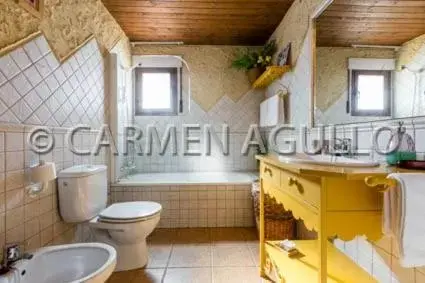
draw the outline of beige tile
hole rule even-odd
[[[24,148],[24,133],[11,132],[7,132],[6,134],[5,143],[5,151],[10,151],[23,150]]]
[[[205,283],[212,282],[212,273],[211,268],[168,268],[166,271],[163,283]]]
[[[40,234],[37,234],[32,237],[26,240],[25,241],[25,250],[28,251],[34,251],[40,248],[41,247]]]
[[[7,244],[18,243],[22,243],[24,240],[24,225],[22,224],[6,232],[6,242]]]
[[[168,267],[200,267],[211,266],[211,245],[199,244],[201,245],[179,245],[173,246],[169,263]]]
[[[28,204],[25,204],[24,208],[25,214],[25,221],[27,221],[31,219],[40,215],[40,201],[35,201]]]
[[[6,155],[6,171],[11,171],[20,170],[24,169],[24,152],[22,151],[15,151],[13,152],[7,152]]]
[[[213,245],[212,248],[213,262],[213,266],[224,266],[228,267],[239,266],[250,266],[254,267],[255,263],[252,257],[251,252],[248,246],[246,245],[235,246],[231,245]]]
[[[45,229],[40,232],[40,242],[41,246],[44,246],[51,242],[53,239],[53,226],[51,226]]]
[[[23,205],[24,203],[24,188],[18,188],[20,189],[11,190],[6,192],[6,209],[9,210]]]
[[[172,248],[172,245],[150,245],[148,246],[149,254],[149,259],[146,268],[163,268],[167,267],[168,261],[169,260]]]
[[[245,283],[261,283],[262,281],[258,267],[213,267],[213,283],[228,283],[232,282]]]
[[[53,224],[53,232],[54,237],[58,236],[67,231],[70,227],[70,225],[69,224],[62,221],[61,222],[57,222]]]
[[[25,174],[24,170],[19,170],[15,171],[11,171],[6,173],[6,190],[11,190],[20,188],[24,187],[25,181]]]
[[[23,225],[24,223],[24,207],[22,206],[11,210],[8,210],[6,213],[6,230],[9,230],[19,225]]]
[[[382,249],[388,253],[393,254],[392,251],[392,242],[391,237],[390,237],[385,236],[380,239],[372,243],[375,245],[375,246]]]
[[[425,274],[419,271],[416,271],[415,278],[416,276],[416,283],[424,283],[425,281]]]
[[[51,195],[46,197],[40,198],[40,209],[39,213],[42,214],[53,210],[53,197]]]
[[[52,225],[53,225],[53,211],[52,211],[45,213],[39,216],[40,228],[42,230]]]
[[[259,266],[260,264],[260,258],[259,243],[254,244],[254,243],[250,244],[248,246],[251,253],[252,258],[254,262],[255,266]]]
[[[0,193],[0,213],[1,213],[5,212],[6,208],[6,194],[4,193]]]
[[[38,234],[40,231],[39,219],[37,218],[35,218],[25,223],[25,239],[28,239],[36,234]]]
[[[415,270],[412,268],[404,268],[400,266],[399,261],[396,257],[393,256],[391,260],[391,269],[393,273],[393,277],[395,277],[399,282],[406,283],[415,283]]]
[[[6,231],[6,213],[1,213],[0,216],[0,233],[2,233]]]

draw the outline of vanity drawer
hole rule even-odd
[[[260,167],[260,174],[262,179],[274,185],[279,186],[280,186],[280,169],[271,165],[261,162]]]
[[[301,201],[305,202],[319,209],[320,203],[320,178],[316,177],[302,177],[299,175],[288,172],[282,170],[280,174],[281,183],[280,188],[287,192]]]

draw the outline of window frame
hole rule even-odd
[[[351,99],[351,103],[350,112],[351,116],[367,116],[386,117],[390,117],[392,112],[392,80],[393,72],[390,70],[351,70],[351,81],[350,85]],[[377,75],[384,76],[384,110],[359,110],[357,104],[358,98],[358,94],[357,90],[358,86],[358,79],[360,75]]]
[[[178,115],[179,111],[179,84],[178,80],[179,78],[178,73],[180,68],[176,67],[135,67],[135,89],[134,93],[135,99],[135,116],[174,116]],[[170,74],[171,92],[171,106],[170,110],[166,109],[155,109],[147,110],[142,108],[142,102],[143,92],[142,94],[143,74],[145,73],[166,73]]]

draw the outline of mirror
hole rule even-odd
[[[356,1],[334,0],[315,20],[315,36],[316,46],[315,51],[314,100],[314,125],[337,124],[342,124],[421,116],[425,115],[425,17],[417,12],[425,10],[425,1],[409,1],[409,5],[404,1]]]

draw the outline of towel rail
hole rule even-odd
[[[365,184],[370,187],[375,188],[377,188],[380,192],[384,192],[388,190],[389,188],[397,186],[397,181],[393,179],[384,178],[380,177],[371,176],[365,178]]]

